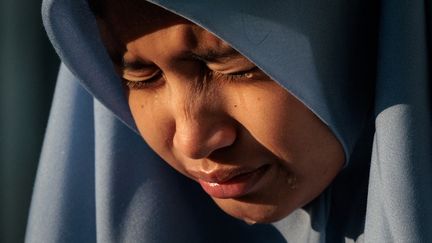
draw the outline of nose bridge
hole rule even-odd
[[[172,104],[174,114],[180,118],[185,120],[189,119],[197,121],[205,117],[203,115],[211,115],[208,113],[215,113],[221,106],[218,92],[214,85],[206,79],[205,75],[202,75],[199,67],[190,67],[183,69],[183,73],[176,73],[172,75],[167,75],[165,77],[170,85],[170,93]],[[188,72],[184,70],[188,68]]]

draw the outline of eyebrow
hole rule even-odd
[[[232,48],[227,48],[226,50],[220,51],[210,49],[208,50],[201,51],[199,50],[195,52],[188,53],[186,54],[186,58],[190,58],[199,60],[205,62],[215,63],[219,63],[227,60],[235,58],[242,57],[242,55]]]
[[[146,67],[150,67],[151,65],[146,64],[138,60],[133,61],[129,62],[122,58],[121,61],[121,65],[123,69],[128,70],[139,70]]]

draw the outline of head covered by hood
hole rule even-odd
[[[249,226],[222,213],[195,184],[172,170],[150,149],[138,135],[119,80],[99,36],[95,19],[85,0],[44,0],[43,17],[48,34],[63,62],[60,70],[57,87],[36,182],[26,238],[28,242],[115,242],[119,241],[168,242],[339,242],[364,239],[368,242],[383,242],[389,239],[404,241],[431,241],[432,235],[425,227],[432,222],[431,135],[429,76],[431,36],[431,6],[422,1],[368,1],[271,1],[175,1],[163,0],[151,2],[188,19],[218,36],[249,59],[303,103],[329,127],[343,146],[346,159],[345,167],[328,189],[312,202],[274,224]]]

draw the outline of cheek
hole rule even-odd
[[[160,110],[164,106],[161,106],[157,96],[153,94],[153,97],[148,97],[149,95],[145,92],[138,90],[130,90],[128,96],[128,100],[131,111],[137,127],[142,135],[149,144],[156,144],[163,137],[162,133],[155,133],[163,122],[162,118],[164,117],[163,112],[154,112]]]
[[[291,171],[297,175],[300,182],[303,181],[312,187],[322,187],[319,185],[313,185],[308,183],[321,183],[326,186],[342,167],[344,160],[344,154],[342,146],[334,135],[327,126],[304,105],[288,92],[275,83],[272,84],[266,84],[266,87],[261,89],[252,89],[246,90],[240,95],[238,101],[242,100],[241,105],[237,106],[236,114],[237,118],[259,143],[282,161],[289,171]]]
[[[176,169],[180,171],[182,170],[181,165],[177,163],[171,151],[172,145],[172,140],[175,128],[175,124],[169,112],[169,108],[166,103],[164,103],[156,93],[149,94],[148,92],[140,90],[131,90],[128,94],[128,100],[132,115],[135,121],[137,127],[141,135],[148,145],[163,159]]]
[[[295,98],[290,95],[276,83],[266,83],[261,86],[253,87],[249,87],[237,92],[237,97],[234,103],[236,107],[233,112],[233,116],[245,127],[258,142],[271,152],[279,157],[286,159],[290,158],[293,145],[297,143],[300,136],[296,135],[301,123],[299,115],[300,110]]]

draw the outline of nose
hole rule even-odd
[[[235,124],[232,118],[226,114],[222,100],[224,100],[220,93],[224,93],[216,87],[212,91],[212,95],[206,95],[206,93],[197,93],[190,86],[186,86],[180,82],[172,82],[174,87],[175,84],[180,84],[176,89],[177,92],[171,92],[171,98],[173,110],[173,114],[175,123],[175,131],[172,144],[174,149],[183,156],[192,159],[200,159],[205,158],[217,150],[227,147],[233,144],[237,137]]]
[[[228,122],[213,120],[202,116],[203,119],[182,119],[176,121],[176,129],[173,141],[174,148],[183,155],[191,159],[200,159],[205,158],[217,150],[227,147],[233,144],[236,139],[236,131],[234,126]]]
[[[171,104],[173,120],[175,123],[175,130],[172,139],[172,143],[173,149],[184,157],[192,159],[201,159],[207,157],[217,150],[230,146],[235,142],[237,134],[234,119],[227,114],[225,109],[224,96],[226,92],[218,85],[213,86],[213,82],[209,81],[206,88],[198,88],[193,85],[201,83],[202,67],[202,63],[188,62],[183,64],[181,71],[171,73],[167,71],[165,78],[170,82],[170,92],[169,99]]]

